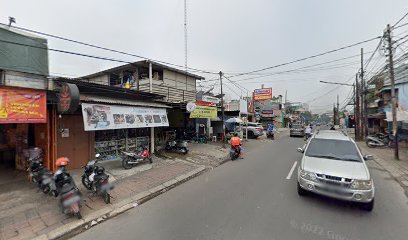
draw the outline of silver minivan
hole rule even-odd
[[[374,204],[374,193],[375,191],[374,184],[367,167],[365,161],[374,158],[370,155],[363,156],[353,140],[343,132],[330,130],[319,130],[308,141],[303,148],[298,148],[298,151],[304,153],[298,171],[298,182],[297,186],[298,194],[303,196],[310,192],[348,201],[358,202],[364,210],[372,211]]]

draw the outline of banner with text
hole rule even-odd
[[[41,90],[25,89],[21,88],[7,87],[0,87],[0,123],[47,123],[46,112],[46,92]]]
[[[128,106],[108,105],[96,104],[82,103],[83,118],[85,131],[90,131],[112,129],[134,128],[155,127],[165,127],[169,126],[166,109],[162,108],[156,108],[136,107]]]
[[[197,105],[195,109],[195,110],[190,113],[190,118],[216,118],[217,116],[217,108],[215,107],[203,106]]]
[[[272,88],[263,88],[261,89],[255,89],[253,92],[253,98],[255,101],[258,100],[271,100],[272,98]]]

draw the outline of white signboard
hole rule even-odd
[[[220,99],[212,96],[204,95],[202,97],[202,101],[210,102],[213,103],[218,104],[220,101]]]
[[[408,121],[408,111],[404,110],[398,110],[397,113],[397,121],[404,121],[404,122]],[[388,122],[392,122],[393,120],[392,116],[392,112],[386,112],[386,121]]]
[[[82,107],[84,126],[85,131],[89,131],[113,129],[134,128],[169,126],[166,109],[162,108],[155,108],[135,107],[127,106],[109,105],[95,104],[81,103]]]

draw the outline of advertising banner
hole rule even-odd
[[[21,88],[5,87],[0,87],[0,123],[47,123],[46,106],[46,92],[41,90],[25,89]]]
[[[169,126],[166,109],[160,108],[153,108],[137,107],[127,106],[109,105],[95,104],[81,103],[82,107],[84,126],[84,131],[89,131],[113,129],[133,128],[156,127]]]
[[[197,105],[195,109],[195,110],[190,113],[190,118],[216,118],[217,116],[217,108],[215,107],[203,106]]]
[[[253,93],[253,97],[255,101],[260,100],[271,100],[272,98],[272,88],[264,88],[262,89],[255,89]]]

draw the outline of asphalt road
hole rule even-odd
[[[398,184],[373,161],[368,162],[376,187],[376,202],[373,212],[364,212],[357,205],[317,196],[299,197],[296,190],[296,169],[290,177],[289,173],[295,163],[299,163],[301,156],[295,149],[304,144],[303,139],[285,136],[275,141],[255,140],[245,143],[246,154],[244,159],[227,163],[141,205],[119,216],[92,228],[73,238],[80,240],[99,239],[150,239],[180,240],[203,239],[269,239],[301,239],[372,240],[377,239],[408,240],[408,211],[407,198]]]

